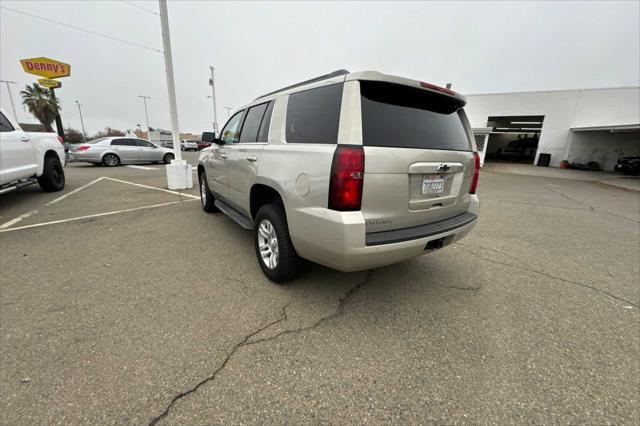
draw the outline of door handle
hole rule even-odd
[[[228,154],[226,153],[221,153],[220,156],[221,158],[226,159],[228,158]]]
[[[257,161],[257,157],[255,156],[247,156],[246,159],[251,162],[255,162]]]
[[[22,138],[20,138],[22,142],[29,142],[30,140],[28,136],[24,135],[22,136],[20,137]]]

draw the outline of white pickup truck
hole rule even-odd
[[[4,111],[0,110],[0,194],[6,193],[31,184],[38,182],[43,191],[61,191],[65,185],[64,166],[66,162],[64,148],[58,135],[54,133],[46,133],[24,132],[17,123],[10,119]]]

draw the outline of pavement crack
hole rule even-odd
[[[515,260],[519,263],[525,266],[525,262],[519,258],[513,255],[502,250],[500,250],[493,248],[482,246],[464,243],[456,242],[455,245],[463,246],[468,247],[477,248],[490,251],[506,256]]]
[[[297,334],[305,331],[312,330],[317,328],[327,321],[340,316],[343,313],[344,307],[349,298],[359,289],[370,281],[373,271],[369,270],[364,280],[358,283],[347,291],[339,300],[337,309],[330,314],[322,317],[314,323],[308,326],[297,328],[284,330],[272,336],[267,337],[244,343],[244,346],[254,345],[260,343],[272,341],[284,335],[293,334]]]
[[[166,417],[175,404],[181,399],[198,390],[202,386],[207,383],[214,380],[219,373],[223,370],[231,358],[241,347],[245,345],[250,338],[258,334],[272,326],[287,319],[286,310],[291,301],[281,308],[281,312],[278,318],[261,327],[244,337],[242,341],[235,345],[230,352],[228,352],[222,362],[212,374],[199,382],[196,385],[185,391],[180,393],[173,398],[162,413],[151,420],[150,424],[148,425],[153,426]]]
[[[235,353],[242,347],[253,345],[274,340],[286,334],[300,333],[309,330],[317,328],[325,322],[331,319],[338,317],[343,313],[345,304],[352,295],[359,289],[370,281],[373,271],[369,270],[364,280],[351,287],[338,301],[338,307],[332,313],[321,318],[311,325],[294,329],[285,330],[270,337],[250,341],[251,338],[279,323],[287,320],[287,309],[291,303],[290,300],[286,305],[282,307],[279,317],[247,335],[238,343],[227,354],[216,370],[209,376],[199,382],[194,386],[187,390],[176,395],[170,402],[162,413],[151,420],[148,426],[154,426],[166,417],[177,402],[183,398],[195,392],[202,386],[214,380],[217,376],[226,366]]]
[[[448,288],[465,291],[477,291],[481,289],[481,287],[480,286],[476,287],[462,287],[452,286],[448,286]]]
[[[522,265],[516,265],[511,263],[501,262],[494,259],[488,258],[475,253],[471,249],[462,248],[466,250],[472,255],[489,262],[518,269],[543,276],[569,284],[592,290],[593,291],[600,293],[609,297],[640,309],[640,305],[613,294],[605,290],[583,283],[566,279],[561,277],[550,274],[546,272],[535,269]]]
[[[561,196],[562,197],[574,203],[582,206],[587,207],[593,212],[596,211],[594,207],[590,205],[577,200],[565,194],[561,191],[557,190],[553,188],[549,185],[543,185],[545,189],[549,190],[551,192]]]

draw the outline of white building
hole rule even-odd
[[[549,165],[558,167],[563,160],[584,164],[595,160],[603,170],[612,170],[620,156],[640,155],[640,87],[503,93],[468,95],[468,103],[465,109],[480,145],[484,142],[484,157],[524,161],[542,165],[549,159]]]

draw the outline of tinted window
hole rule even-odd
[[[137,139],[136,142],[138,146],[150,148],[154,148],[156,146],[151,143],[147,141],[139,139]]]
[[[471,151],[471,146],[461,118],[460,102],[452,98],[425,91],[420,89],[386,83],[360,81],[361,91],[363,142],[364,146],[372,146]]]
[[[231,117],[223,129],[221,133],[221,140],[226,144],[230,144],[237,143],[239,135],[240,127],[244,113],[244,111],[240,111]]]
[[[268,136],[271,119],[273,109],[274,105],[274,101],[271,101],[268,105],[261,124],[258,136],[258,142],[268,142]]]
[[[289,96],[286,121],[286,142],[291,143],[316,143],[333,144],[337,143],[340,109],[342,97],[343,84],[340,83],[295,93]]]
[[[111,142],[112,147],[113,146],[137,146],[136,140],[132,139],[116,139]]]
[[[1,113],[0,114],[0,132],[9,132],[14,130],[13,126],[11,124],[5,116]]]
[[[263,117],[268,104],[266,103],[249,108],[242,129],[239,141],[240,143],[257,142],[258,140],[258,134]]]

